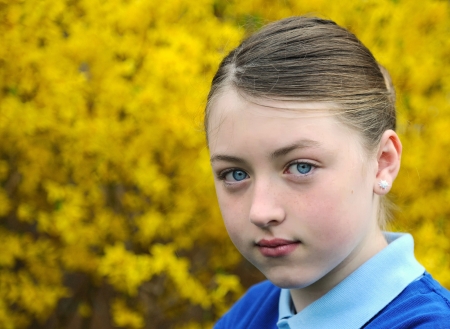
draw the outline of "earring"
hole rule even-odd
[[[378,185],[380,186],[380,188],[384,190],[388,187],[389,187],[389,183],[387,181],[383,180],[381,180]]]

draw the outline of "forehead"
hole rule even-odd
[[[303,102],[248,98],[239,94],[232,89],[228,89],[218,96],[210,108],[208,127],[208,137],[210,150],[219,147],[229,147],[234,144],[249,143],[259,140],[268,140],[270,144],[277,145],[278,139],[293,139],[318,140],[335,135],[345,139],[355,139],[356,133],[338,120],[336,116],[338,107],[335,103],[315,102]]]
[[[215,116],[217,120],[217,113],[221,114],[234,111],[239,112],[243,116],[245,113],[258,114],[262,116],[274,116],[282,118],[293,118],[319,116],[331,116],[338,111],[340,107],[336,103],[330,102],[293,101],[289,100],[279,100],[268,98],[257,98],[240,93],[231,88],[226,88],[223,92],[218,95],[210,107],[210,119]]]

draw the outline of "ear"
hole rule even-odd
[[[377,154],[377,163],[378,167],[374,184],[374,192],[379,195],[384,195],[388,193],[399,171],[402,149],[402,144],[397,134],[392,130],[388,130],[383,133],[379,146]]]

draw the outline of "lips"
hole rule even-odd
[[[287,255],[294,251],[300,243],[299,241],[280,239],[263,239],[257,242],[256,245],[259,250],[264,256],[269,257],[282,257]]]

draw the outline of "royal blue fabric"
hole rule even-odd
[[[369,329],[450,329],[450,292],[446,290],[427,273],[421,279],[413,282],[387,306],[361,328]],[[252,287],[216,325],[214,329],[278,329],[276,324],[278,320],[278,302],[281,289],[275,286],[267,280]],[[334,329],[332,328],[314,328],[318,329]],[[290,328],[294,329],[304,329],[302,328]]]
[[[213,329],[277,329],[278,315],[278,303],[281,289],[275,286],[269,281],[265,281],[250,288],[242,298],[218,321]]]
[[[403,292],[362,328],[367,329],[389,328],[398,329],[408,329],[412,328],[429,329],[450,329],[450,292],[444,288],[427,273],[423,278],[410,284]]]

